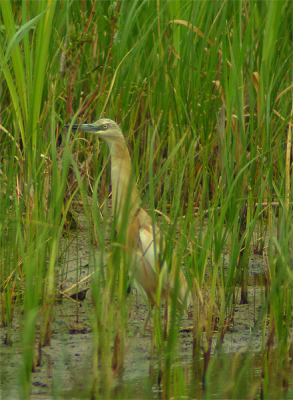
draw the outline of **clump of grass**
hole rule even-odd
[[[257,384],[263,398],[268,398],[269,363],[273,347],[284,362],[277,365],[284,397],[292,392],[289,375],[290,338],[289,334],[292,316],[292,179],[291,162],[292,146],[292,8],[289,1],[267,2],[196,2],[192,1],[162,2],[15,2],[5,1],[0,4],[2,16],[0,47],[0,141],[1,147],[0,203],[1,325],[7,327],[6,344],[12,344],[11,329],[16,313],[20,313],[23,357],[21,388],[23,397],[29,397],[32,371],[35,367],[36,323],[42,320],[40,345],[50,344],[57,280],[60,237],[66,229],[68,212],[74,215],[73,198],[80,195],[88,223],[89,239],[98,243],[102,262],[105,252],[106,231],[105,213],[109,188],[108,154],[105,146],[79,136],[70,138],[63,126],[70,121],[92,121],[106,115],[121,123],[131,151],[138,184],[144,195],[144,203],[156,220],[155,208],[160,210],[173,222],[159,221],[170,243],[175,243],[194,297],[193,332],[194,355],[205,390],[209,393],[214,365],[211,350],[215,321],[218,317],[217,351],[221,352],[227,326],[235,308],[235,293],[241,286],[241,303],[248,302],[248,262],[254,234],[267,246],[262,249],[266,262],[266,298],[256,325],[263,325],[262,375]],[[93,394],[98,395],[100,384],[104,382],[104,394],[109,394],[117,370],[122,367],[127,337],[127,267],[121,247],[112,245],[112,259],[107,268],[96,268],[92,286],[95,312],[93,323],[95,349]],[[168,335],[164,330],[158,309],[154,322],[153,345],[159,357],[164,397],[187,393],[182,370],[172,368],[182,315],[171,310]],[[244,387],[251,358],[239,365],[239,355],[226,359],[219,386],[227,379],[231,384],[226,396],[239,396],[238,387]],[[239,382],[226,372],[231,367],[239,376]],[[228,266],[224,265],[223,254],[229,251]],[[104,377],[99,367],[100,360],[106,367]],[[92,209],[87,203],[88,194],[93,197]],[[101,320],[113,327],[110,334]],[[115,244],[115,224],[110,237]],[[269,318],[269,331],[266,335],[265,324]],[[204,338],[203,361],[200,344]],[[171,257],[172,245],[165,258]],[[105,201],[104,210],[97,207]]]

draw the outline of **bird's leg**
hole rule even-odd
[[[165,320],[164,333],[164,337],[166,341],[167,339],[168,334],[169,318],[169,305],[168,296],[166,297],[165,310]]]
[[[170,322],[170,316],[172,307],[171,305],[172,301],[170,297],[169,287],[168,286],[166,293],[165,311],[165,319],[164,336],[166,341],[167,339],[169,330]]]
[[[137,317],[138,315],[139,308],[138,303],[138,292],[136,288],[136,303]]]
[[[151,309],[149,309],[146,320],[141,331],[141,334],[144,335],[148,324],[150,320],[151,315],[153,310],[153,305],[151,305]]]
[[[152,311],[148,311],[148,314],[145,322],[142,329],[141,334],[144,335],[149,321],[150,320],[151,312]]]

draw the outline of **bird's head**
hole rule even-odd
[[[82,124],[72,125],[71,130],[78,130],[89,133],[97,135],[105,140],[109,146],[110,145],[119,140],[124,140],[123,134],[119,126],[113,120],[109,119],[100,119],[95,122],[90,124]],[[69,128],[69,124],[67,127]]]

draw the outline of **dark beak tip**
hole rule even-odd
[[[78,125],[72,125],[71,128],[71,130],[77,130],[78,129]],[[70,125],[65,125],[65,128],[69,129],[70,127]]]

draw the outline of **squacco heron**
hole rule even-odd
[[[112,209],[117,222],[116,231],[125,230],[125,245],[130,254],[131,270],[134,271],[134,276],[136,280],[146,293],[152,306],[157,304],[157,290],[160,283],[161,291],[161,299],[166,298],[169,293],[170,297],[175,292],[177,295],[177,304],[179,308],[183,306],[187,310],[191,303],[191,298],[187,282],[175,256],[172,258],[170,269],[159,253],[162,248],[166,245],[162,233],[157,225],[153,223],[150,215],[142,208],[139,193],[132,174],[131,160],[124,136],[119,126],[113,121],[109,119],[101,119],[91,124],[85,124],[73,125],[70,129],[89,133],[97,135],[107,143],[110,152],[112,191]],[[128,212],[127,218],[123,213]]]

